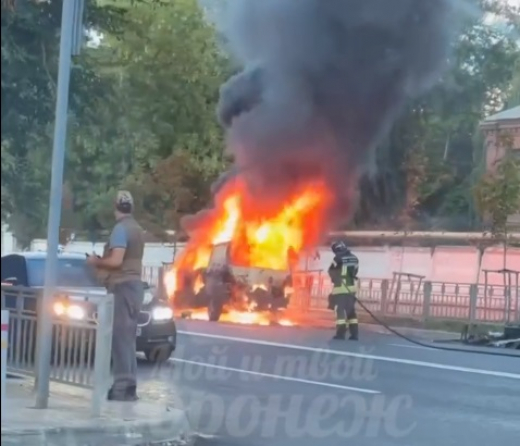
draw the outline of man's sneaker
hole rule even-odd
[[[114,386],[110,389],[107,395],[107,400],[112,401],[129,402],[133,402],[138,400],[136,392],[136,386],[131,386],[122,391],[115,391]]]

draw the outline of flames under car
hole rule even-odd
[[[207,309],[207,318],[211,321],[219,321],[222,315],[229,311],[248,312],[267,312],[272,314],[272,323],[276,322],[277,315],[287,307],[291,296],[292,284],[290,270],[280,270],[238,265],[231,260],[229,243],[222,243],[213,246],[208,266],[192,271],[178,271],[177,275],[180,279],[174,298],[176,308],[182,310],[185,317],[190,315],[188,309]]]

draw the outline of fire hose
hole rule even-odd
[[[366,311],[375,322],[389,331],[393,334],[403,339],[412,344],[423,347],[433,349],[447,351],[475,354],[482,354],[494,356],[509,357],[520,357],[518,354],[486,350],[472,350],[456,347],[447,347],[425,343],[412,338],[391,327],[379,318],[371,311],[367,307],[361,300],[355,297],[356,301],[364,311]]]
[[[370,316],[375,322],[398,337],[401,338],[410,343],[421,347],[440,350],[465,353],[482,354],[493,356],[510,357],[520,357],[518,354],[501,352],[486,350],[471,350],[463,348],[442,346],[429,344],[412,338],[396,330],[383,321],[367,308],[364,303],[356,297],[356,301]],[[233,181],[238,177],[245,174],[248,170],[252,170],[258,166],[258,162],[243,166],[235,166],[227,175],[222,182]],[[258,161],[261,163],[268,162],[265,160],[263,161]]]

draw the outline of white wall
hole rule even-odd
[[[501,271],[504,267],[504,252],[502,247],[490,247],[486,249],[482,256],[477,248],[462,246],[438,246],[434,249],[414,247],[356,247],[351,250],[358,256],[360,263],[359,277],[377,279],[392,279],[394,273],[416,274],[422,276],[428,281],[466,284],[473,283],[484,283],[485,279],[484,271]],[[322,248],[320,252],[320,258],[301,262],[302,270],[326,272],[332,260],[332,254],[328,248]],[[508,270],[520,272],[520,248],[509,248],[506,252],[506,266]],[[492,285],[499,285],[503,283],[503,275],[496,273],[488,273],[488,283]]]
[[[8,254],[17,250],[16,241],[12,233],[8,231],[6,225],[2,225],[1,236],[1,255]]]
[[[174,246],[169,244],[167,245],[159,243],[146,243],[144,253],[143,264],[149,266],[162,266],[163,263],[168,263],[172,262],[174,253]],[[94,253],[101,255],[104,247],[104,243],[93,243],[81,241],[73,241],[63,247],[65,252],[86,253]],[[46,240],[36,239],[31,243],[31,250],[38,251],[42,251],[46,250]],[[179,244],[177,246],[177,253],[181,249],[183,245]]]
[[[380,247],[357,247],[352,250],[360,259],[360,277],[364,278],[385,279],[391,279],[394,272],[417,274],[435,282],[468,283],[484,282],[483,270],[499,270],[503,268],[503,250],[499,247],[488,248],[482,257],[476,248],[459,246],[439,246],[434,249],[408,247],[404,248],[384,246]],[[148,243],[145,247],[143,264],[148,267],[158,267],[165,263],[172,262],[174,255],[174,246],[157,243]],[[332,254],[329,248],[323,247],[318,250],[319,255],[301,259],[300,266],[301,270],[326,272],[332,260]],[[65,246],[64,250],[69,252],[102,254],[103,249],[103,243],[94,244],[87,242],[75,241]],[[520,248],[509,248],[507,252],[507,268],[514,271],[520,271]],[[17,250],[15,239],[10,233],[2,230],[2,256]],[[46,241],[40,239],[34,241],[31,246],[32,250],[46,250]],[[488,276],[488,281],[497,284],[502,283],[502,275],[493,274]],[[183,250],[184,244],[178,244],[176,248],[177,255]]]

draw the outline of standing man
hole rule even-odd
[[[340,241],[332,244],[331,248],[334,254],[334,259],[328,271],[330,277],[333,284],[333,289],[329,301],[329,308],[334,309],[336,314],[336,334],[333,339],[340,340],[344,340],[346,336],[347,328],[348,327],[350,334],[349,340],[358,340],[358,322],[355,309],[356,297],[356,283],[359,265],[358,258],[352,253],[344,242]]]
[[[138,398],[136,393],[137,383],[136,335],[139,315],[144,296],[144,288],[141,278],[144,247],[144,232],[132,215],[134,206],[131,194],[127,191],[119,191],[116,198],[114,215],[116,219],[116,223],[112,231],[108,245],[102,258],[94,256],[88,257],[88,263],[96,268],[106,275],[105,281],[108,291],[114,295],[114,319],[112,343],[112,354],[114,381],[113,385],[108,394],[108,400],[127,401],[134,401]]]

